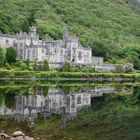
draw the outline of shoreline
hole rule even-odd
[[[110,82],[125,82],[129,81],[127,82],[131,81],[130,82],[134,81],[138,81],[140,80],[136,80],[133,78],[118,78],[120,77],[113,78],[109,77],[111,78],[101,78],[103,77],[97,78],[39,78],[33,77],[35,78],[0,78],[0,81],[86,81],[84,82],[88,81],[91,82],[89,81],[94,82],[105,82],[103,81]]]
[[[25,80],[23,81],[91,81],[100,82],[105,81],[112,82],[112,81],[116,82],[120,82],[131,81],[131,82],[136,81],[140,81],[140,73],[128,73],[130,74],[124,73],[98,73],[80,72],[66,72],[48,71],[47,72],[41,71],[17,71],[7,70],[5,71],[0,71],[0,80],[3,81],[8,81],[12,80],[19,81]]]

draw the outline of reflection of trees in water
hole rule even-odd
[[[0,93],[0,108],[4,103],[5,99],[4,95]]]
[[[62,87],[62,89],[63,90],[65,95],[70,94],[70,92],[72,89],[73,88],[69,86],[66,86]]]
[[[13,108],[15,106],[16,102],[15,96],[17,95],[11,93],[10,94],[6,94],[5,97],[5,104],[7,108]]]
[[[138,101],[140,104],[140,93],[138,96]]]
[[[93,95],[92,100],[91,98],[91,103],[96,104],[96,106],[100,107],[100,104],[105,104],[111,100],[113,100],[113,96],[117,96],[114,93],[109,96],[105,94],[110,93],[116,92],[119,93],[129,93],[133,92],[133,86],[119,86],[116,88],[111,88],[116,86],[107,86],[92,88],[87,89],[87,87],[83,90],[77,90],[77,87],[64,86],[63,88],[55,90],[49,90],[49,86],[43,86],[45,87],[37,86],[38,87],[33,87],[21,89],[21,94],[19,100],[21,99],[21,103],[20,103],[16,106],[20,107],[21,104],[21,110],[28,109],[29,114],[26,116],[30,117],[28,121],[30,125],[36,118],[36,115],[34,116],[35,113],[41,112],[45,114],[45,115],[49,115],[53,113],[61,113],[61,117],[63,121],[63,126],[61,127],[65,127],[65,122],[69,117],[74,118],[72,117],[76,114],[73,114],[78,112],[79,108],[81,109],[81,107],[85,105],[81,103],[84,101],[82,100],[86,98],[85,95],[88,94]],[[5,95],[5,103],[7,108],[11,108],[15,106],[16,98],[14,93],[20,93],[20,90],[10,90],[12,91],[6,90],[9,92],[8,93],[3,95]],[[140,97],[139,93],[138,95],[132,95],[131,98],[128,98],[129,101],[136,101],[136,98],[139,102]],[[54,104],[54,110],[49,110],[49,105],[51,99],[54,103],[58,104],[58,109],[56,104],[55,106]],[[121,94],[120,96],[118,95],[117,99],[121,101],[123,101],[127,98]],[[61,97],[63,92],[65,92],[64,99]],[[61,104],[61,100],[64,100],[64,104],[62,107]],[[70,113],[66,115],[66,111],[67,112],[71,110],[71,115]],[[57,103],[57,97],[61,106]],[[57,93],[55,95],[59,95],[59,96],[54,96],[54,95],[55,91]],[[67,107],[67,110],[64,110],[64,106]],[[25,103],[24,99],[25,97],[26,99],[26,105]],[[23,102],[24,105],[22,109],[22,102]],[[139,88],[134,89],[139,91]],[[93,110],[94,109],[96,107],[92,106]],[[97,93],[103,93],[101,94],[95,94]],[[53,92],[54,92],[53,94],[49,94]],[[37,98],[39,102],[37,102]],[[53,99],[51,98],[55,98],[56,99]],[[81,95],[82,92],[82,97]]]
[[[13,118],[9,118],[5,117],[6,118],[0,118],[0,130],[6,130],[7,135],[8,134],[12,134],[15,130],[24,130],[24,131],[27,135],[31,135],[32,133],[31,134],[32,131],[28,126],[26,122],[24,121],[25,122],[21,122],[23,121],[19,122]]]
[[[126,86],[123,85],[121,86],[116,86],[117,91],[116,89],[116,91],[119,93],[128,94],[132,94],[134,89],[133,90],[134,87],[133,86],[125,85]]]
[[[43,89],[43,95],[46,96],[48,95],[49,90],[49,86],[44,86]]]
[[[136,86],[135,88],[134,86],[134,90],[133,94],[136,98],[137,101],[136,104],[140,104],[140,86]]]
[[[91,98],[91,104],[92,106],[91,107],[93,110],[101,107],[100,106],[100,105],[105,103],[105,96],[108,96],[106,95],[103,96]],[[94,105],[95,103],[96,105],[97,106]]]
[[[28,88],[28,92],[27,90],[28,94],[33,94],[34,93],[34,89],[32,87]]]
[[[16,102],[15,96],[18,94],[23,94],[27,93],[25,94],[29,93],[26,91],[29,89],[25,88],[17,88],[19,87],[12,88],[8,87],[10,88],[2,89],[0,91],[1,95],[0,93],[0,105],[1,107],[4,103],[5,104],[7,108],[11,108],[15,106]]]

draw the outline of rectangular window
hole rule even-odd
[[[78,96],[77,99],[77,104],[81,104],[81,96]]]
[[[65,50],[65,55],[68,55],[68,50]]]
[[[57,49],[55,47],[54,49],[54,53],[57,53]]]
[[[63,49],[61,49],[61,55],[63,55]]]
[[[20,43],[20,47],[24,46],[23,45],[23,43]]]
[[[46,48],[46,55],[48,55],[50,53],[50,49],[48,48]]]
[[[9,40],[7,38],[6,40],[6,44],[9,44]]]
[[[90,57],[90,53],[88,52],[86,52],[86,56],[89,57]]]
[[[78,51],[78,59],[81,60],[82,60],[82,51]]]
[[[13,41],[13,47],[16,47],[17,46],[15,41]]]
[[[35,59],[36,54],[35,56],[35,48],[33,48],[33,56]]]
[[[22,59],[23,59],[23,50],[21,49],[19,49],[19,58]]]

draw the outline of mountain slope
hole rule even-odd
[[[45,33],[49,33],[53,38],[57,39],[62,37],[63,21],[67,24],[71,34],[79,37],[82,43],[86,47],[93,47],[93,55],[101,56],[105,57],[105,60],[116,63],[117,59],[126,59],[131,62],[135,64],[132,57],[128,59],[129,54],[125,54],[124,49],[127,50],[126,47],[135,48],[139,50],[140,42],[140,16],[133,8],[134,2],[139,0],[134,0],[132,3],[132,0],[116,0],[60,0],[62,1],[54,0],[4,0],[6,1],[0,0],[1,5],[0,6],[0,31],[3,33],[10,33],[12,34],[22,30],[27,32],[30,25],[34,25],[38,27],[38,32],[42,38],[45,34]],[[138,61],[140,56],[137,55],[136,61]],[[136,50],[133,50],[137,53],[140,53]],[[139,66],[135,66],[140,69],[140,63]]]

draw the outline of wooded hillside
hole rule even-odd
[[[122,63],[126,61],[132,62],[136,69],[140,69],[140,16],[138,10],[136,10],[140,8],[138,4],[133,3],[132,0],[60,0],[62,1],[56,0],[0,0],[0,32],[6,34],[13,34],[21,30],[28,31],[29,26],[33,25],[38,27],[38,33],[40,34],[41,38],[47,33],[55,39],[63,38],[62,37],[63,22],[65,22],[70,30],[70,34],[77,36],[81,39],[80,40],[85,47],[89,47],[93,48],[93,54],[96,56],[100,56],[104,57],[106,62],[113,63]]]

